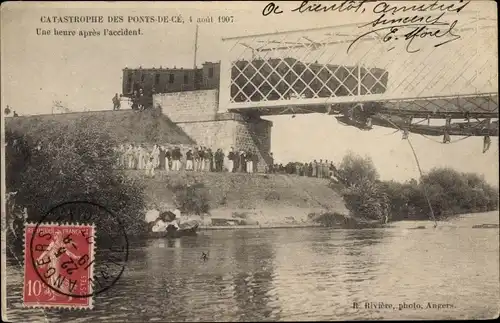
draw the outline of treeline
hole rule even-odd
[[[415,220],[426,220],[431,219],[430,204],[437,220],[460,214],[498,210],[499,196],[498,189],[487,183],[483,177],[473,173],[462,173],[450,168],[435,168],[427,173],[418,181],[413,179],[403,183],[392,181],[381,181],[372,160],[368,157],[362,157],[349,153],[344,157],[332,182],[332,187],[337,187],[340,183],[342,187],[341,193],[348,209],[353,215],[367,219],[384,221]]]
[[[131,179],[120,170],[115,169],[117,155],[113,149],[117,143],[103,130],[95,127],[89,128],[85,116],[73,124],[54,123],[52,127],[42,128],[34,137],[7,129],[5,134],[6,188],[9,195],[9,211],[7,215],[9,223],[25,221],[22,216],[26,208],[28,221],[36,222],[53,207],[61,203],[73,201],[88,201],[102,205],[121,218],[127,233],[134,234],[143,231],[143,211],[145,206],[143,188],[138,182]],[[18,236],[23,232],[15,232]]]

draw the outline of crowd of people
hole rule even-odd
[[[156,144],[151,147],[145,144],[131,144],[125,145],[121,145],[115,149],[118,153],[117,167],[122,169],[139,170],[144,170],[147,176],[154,177],[156,170],[172,171],[223,172],[234,172],[252,173],[256,172],[259,155],[255,151],[249,150],[235,150],[232,146],[229,151],[225,152],[221,149],[213,150],[204,146],[164,145],[160,145]],[[321,178],[333,178],[337,172],[337,170],[332,161],[319,159],[308,163],[296,162],[290,162],[285,165],[272,163],[265,171],[267,173],[288,174],[302,176]],[[270,156],[272,161],[273,157],[271,152]]]
[[[311,162],[307,163],[297,162],[291,162],[285,165],[281,164],[273,164],[269,172],[275,173],[288,174],[294,174],[300,176],[314,177],[321,178],[332,178],[338,172],[332,161],[324,160],[320,159],[319,161],[315,160]]]
[[[195,171],[222,172],[226,171],[233,172],[242,172],[251,173],[255,172],[258,159],[257,153],[251,150],[245,150],[235,151],[233,147],[226,153],[221,149],[214,150],[203,146],[195,147],[177,146],[169,145],[165,146],[156,144],[151,147],[144,144],[131,144],[127,145],[121,145],[115,149],[118,153],[117,168],[126,169],[145,170],[147,176],[155,177],[155,170],[176,171]]]
[[[113,110],[119,110],[123,107],[122,104],[127,108],[131,108],[132,110],[143,111],[147,109],[152,107],[151,96],[144,93],[143,89],[138,89],[140,90],[135,90],[132,94],[130,98],[128,98],[121,94],[116,93],[112,100],[113,106]]]

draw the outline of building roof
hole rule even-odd
[[[94,128],[104,129],[113,139],[120,143],[170,144],[187,145],[195,144],[195,141],[188,136],[183,130],[158,110],[157,109],[140,112],[131,110],[111,111],[113,110],[42,115],[11,117],[5,118],[5,123],[6,129],[17,131],[28,134],[34,137],[39,137],[43,135],[44,129],[48,129],[51,127],[56,127],[60,124],[67,125],[73,124],[79,120],[86,119],[85,125],[91,129]]]
[[[187,68],[180,67],[180,68],[173,66],[175,67],[163,67],[161,66],[157,68],[155,67],[145,67],[147,68],[139,67],[132,68],[126,67],[122,69],[125,70],[130,70],[137,71],[141,70],[142,71],[191,71],[198,70],[202,69],[202,67],[198,67],[194,68],[193,67]],[[221,63],[219,62],[205,62],[201,64],[203,65],[201,66],[210,65],[217,65]]]

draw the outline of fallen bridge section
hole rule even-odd
[[[482,93],[478,94],[447,96],[438,96],[422,98],[388,98],[383,95],[368,95],[351,100],[332,98],[328,100],[322,99],[294,99],[269,102],[253,102],[244,106],[230,109],[231,112],[256,115],[262,116],[317,113],[338,114],[348,115],[355,109],[360,109],[370,114],[381,113],[391,115],[419,118],[442,119],[450,118],[454,119],[473,118],[498,118],[498,93]]]

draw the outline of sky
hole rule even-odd
[[[4,3],[1,8],[1,93],[2,111],[7,104],[21,115],[51,114],[53,101],[60,100],[73,111],[110,109],[111,97],[116,93],[121,93],[122,69],[126,67],[193,67],[196,23],[189,23],[189,18],[233,16],[233,23],[199,23],[197,63],[234,59],[241,54],[236,50],[229,50],[236,40],[223,38],[373,21],[379,16],[373,13],[374,4],[367,4],[365,12],[307,12],[303,13],[291,12],[301,2],[277,2],[284,14],[263,16],[262,11],[268,2],[192,2],[171,3],[137,2],[111,3]],[[393,98],[485,92],[498,92],[497,40],[495,33],[472,34],[468,31],[459,32],[463,38],[434,49],[435,39],[417,39],[414,43],[415,48],[421,48],[421,52],[409,54],[401,41],[390,51],[380,42],[360,42],[347,56],[346,45],[339,45],[333,54],[319,52],[317,59],[323,62],[350,64],[360,60],[368,66],[375,66],[389,70],[389,85],[386,95]],[[408,142],[392,129],[375,127],[371,132],[340,125],[334,117],[320,114],[308,115],[265,117],[273,122],[271,147],[278,162],[328,159],[338,163],[348,151],[372,158],[382,178],[402,181],[420,176]],[[498,138],[493,138],[490,150],[482,154],[482,137],[467,138],[453,137],[451,144],[441,144],[442,137],[425,137],[412,133],[410,137],[424,173],[434,167],[451,167],[460,171],[480,173],[492,184],[498,185]],[[41,23],[42,16],[70,16],[90,15],[134,17],[145,16],[182,16],[186,22],[182,24],[141,23],[87,24]],[[489,18],[479,21],[497,23],[495,2],[473,1],[457,17],[447,13],[442,20],[458,20],[457,28],[474,27],[473,17]],[[49,36],[37,35],[37,28],[82,31],[100,30],[102,36]],[[101,32],[105,29],[141,28],[142,36],[103,36]],[[351,27],[337,29],[340,37],[347,33],[359,35],[361,30]],[[291,35],[307,35],[311,38],[324,36],[314,30]],[[227,106],[227,99],[221,89],[221,105]],[[245,39],[254,42],[267,37]],[[398,12],[392,19],[406,16]],[[405,3],[387,2],[394,6]],[[333,2],[313,2],[328,5]]]

